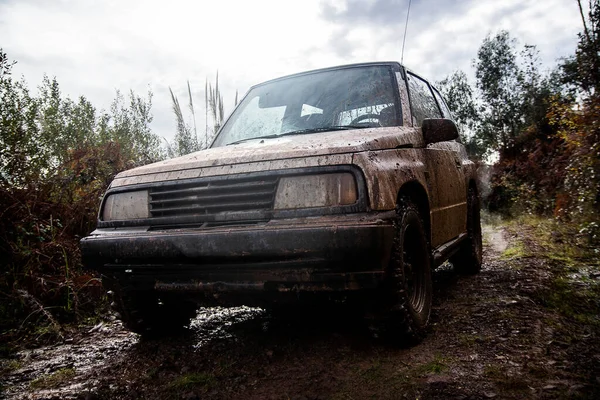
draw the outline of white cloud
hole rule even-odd
[[[19,61],[14,71],[25,76],[31,87],[38,85],[44,73],[57,78],[64,93],[72,97],[85,95],[99,108],[108,108],[117,88],[126,93],[130,88],[142,95],[150,87],[154,93],[154,130],[162,136],[172,138],[174,124],[168,92],[169,85],[182,99],[186,92],[186,79],[190,80],[197,104],[203,103],[204,78],[214,79],[215,70],[219,70],[227,111],[231,110],[236,88],[243,94],[251,84],[289,73],[338,64],[375,60],[399,60],[407,1],[385,0],[323,2],[318,0],[295,2],[275,0],[190,2],[182,0],[160,1],[128,0],[117,1],[67,0],[49,2],[40,0],[0,0],[0,44],[11,58]],[[432,1],[413,1],[404,64],[434,81],[458,68],[468,70],[484,35],[506,29],[523,43],[537,44],[544,62],[549,67],[557,57],[568,55],[574,51],[580,24],[577,5],[559,0],[538,1],[514,0],[500,2],[489,0],[452,2]]]

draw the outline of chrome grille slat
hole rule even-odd
[[[150,212],[152,218],[167,217],[198,216],[217,216],[224,213],[233,212],[239,213],[272,210],[278,182],[278,178],[267,177],[265,178],[213,179],[207,181],[199,180],[195,182],[187,182],[168,184],[150,189]]]

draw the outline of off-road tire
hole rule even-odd
[[[150,289],[141,289],[119,284],[115,279],[103,278],[103,284],[110,292],[111,306],[117,313],[125,328],[140,335],[144,338],[155,338],[170,335],[182,331],[192,318],[196,315],[197,307],[195,303],[186,301],[177,295],[161,295]]]
[[[432,274],[430,247],[423,221],[415,204],[407,199],[402,199],[397,208],[397,218],[395,222],[395,236],[386,279],[387,314],[384,319],[384,328],[387,339],[393,342],[415,344],[421,341],[425,335],[430,315],[432,300]]]
[[[455,271],[461,274],[470,275],[480,272],[482,263],[482,235],[480,219],[480,206],[479,197],[475,188],[471,187],[468,191],[467,204],[467,238],[462,245],[460,249],[450,260],[454,267]]]

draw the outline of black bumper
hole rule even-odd
[[[283,222],[247,227],[215,228],[208,230],[181,229],[160,231],[111,229],[99,230],[80,241],[84,265],[121,280],[125,279],[166,291],[228,292],[237,291],[342,291],[378,288],[389,260],[393,239],[393,226],[390,220],[365,215],[361,217],[316,218],[299,222]]]

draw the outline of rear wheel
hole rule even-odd
[[[196,314],[197,308],[195,303],[186,301],[179,296],[171,294],[159,295],[153,290],[128,287],[122,287],[115,281],[111,279],[103,279],[104,286],[110,289],[112,300],[111,306],[118,314],[125,327],[129,330],[139,334],[145,338],[159,337],[183,331],[184,328]]]
[[[419,214],[418,208],[408,200],[403,200],[398,207],[398,216],[395,226],[395,236],[387,278],[387,301],[389,310],[385,319],[385,328],[388,338],[394,341],[399,340],[407,340],[413,343],[418,342],[424,337],[430,314],[432,301],[432,294],[431,263],[429,246],[423,222]]]
[[[475,274],[480,272],[482,263],[482,235],[480,219],[480,206],[479,197],[475,188],[471,187],[468,192],[467,205],[467,233],[468,237],[464,242],[460,249],[450,260],[457,272],[463,274]]]

